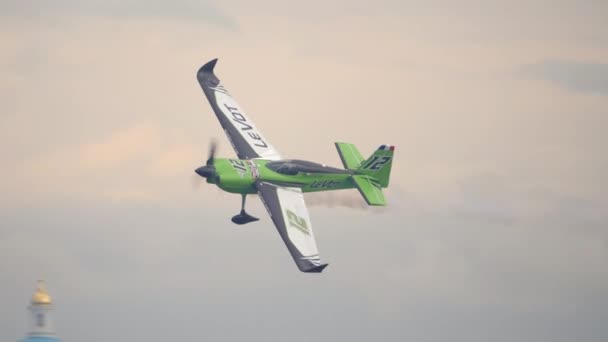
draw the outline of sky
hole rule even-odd
[[[608,153],[608,30],[606,1],[257,1],[147,1],[3,0],[0,4],[0,264],[0,341],[14,341],[26,334],[28,301],[40,277],[55,300],[55,329],[64,342],[216,340],[227,341],[405,341],[608,341]],[[353,142],[367,156],[380,144],[397,145],[386,209],[366,209],[356,190],[306,196],[321,257],[331,265],[320,275],[300,274],[257,197],[248,199],[248,211],[262,220],[240,227],[229,221],[238,212],[241,199],[195,179],[193,170],[204,163],[211,138],[219,141],[219,156],[235,156],[195,78],[199,66],[217,57],[216,73],[263,133],[284,156],[341,166],[333,142]]]

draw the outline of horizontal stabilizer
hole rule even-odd
[[[355,170],[360,166],[364,159],[354,144],[336,142],[335,145],[343,164],[346,169]]]
[[[378,181],[371,177],[363,175],[353,175],[352,178],[357,188],[367,203],[368,205],[377,206],[382,206],[386,205],[385,198],[380,185]]]

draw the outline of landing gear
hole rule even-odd
[[[242,205],[240,213],[232,217],[232,219],[231,219],[233,223],[241,225],[259,220],[259,218],[254,217],[245,212],[245,204],[246,196],[244,193],[242,196]]]

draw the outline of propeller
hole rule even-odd
[[[208,156],[209,156],[206,163],[207,166],[213,165],[213,161],[215,157],[215,153],[217,149],[217,143],[215,139],[212,139],[210,143],[209,151]]]
[[[198,175],[204,178],[209,179],[213,179],[217,178],[216,170],[213,164],[217,148],[217,144],[215,140],[211,140],[208,156],[209,156],[206,162],[206,165],[198,168],[195,171]]]

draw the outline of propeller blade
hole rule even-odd
[[[206,165],[212,165],[213,163],[213,162],[217,148],[217,142],[214,140],[216,139],[212,139],[210,143],[210,146],[208,155],[209,155]]]

